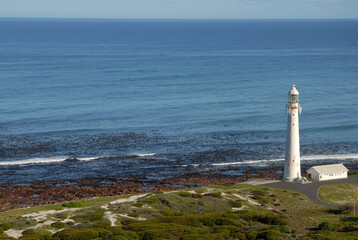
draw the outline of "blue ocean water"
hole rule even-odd
[[[93,177],[121,174],[126,175],[165,173],[169,175],[189,171],[224,171],[215,166],[242,166],[229,163],[245,163],[250,167],[259,167],[261,163],[281,161],[285,144],[287,91],[295,84],[299,92],[303,110],[300,119],[302,154],[315,159],[338,161],[358,161],[358,33],[358,20],[140,20],[67,20],[41,19],[0,19],[0,182],[54,178]]]

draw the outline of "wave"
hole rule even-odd
[[[8,161],[0,162],[0,166],[20,165],[35,164],[50,164],[68,161],[90,161],[99,159],[101,157],[96,157],[78,158],[58,157],[52,157],[50,158],[33,158],[29,159],[21,160]]]
[[[18,160],[10,161],[0,162],[0,166],[13,165],[17,165],[34,164],[52,163],[64,162],[63,161],[67,160],[67,158],[61,157],[55,157],[51,158],[35,158],[23,160]]]
[[[46,158],[34,158],[22,160],[4,161],[0,162],[0,166],[20,165],[35,164],[51,164],[63,162],[81,162],[92,161],[102,159],[109,159],[113,158],[115,159],[142,157],[149,157],[157,155],[157,153],[144,153],[140,154],[134,154],[125,156],[111,157],[86,157],[82,158],[66,157],[63,156]]]
[[[325,155],[313,155],[301,156],[301,161],[310,161],[314,162],[317,161],[338,160],[358,160],[358,154],[353,153],[351,154],[345,154]],[[269,159],[253,160],[238,162],[234,162],[214,163],[210,165],[215,166],[219,166],[238,165],[261,164],[263,163],[266,164],[271,164],[277,162],[282,162],[286,159],[282,158],[278,158],[280,159]]]
[[[157,153],[140,153],[142,154],[136,153],[138,154],[133,154],[134,156],[143,157],[149,157],[157,155]]]

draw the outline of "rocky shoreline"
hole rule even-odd
[[[248,170],[241,175],[226,175],[215,173],[186,173],[159,180],[149,180],[144,176],[134,176],[123,179],[117,177],[86,179],[73,179],[49,181],[42,181],[15,183],[4,183],[0,184],[0,212],[21,208],[45,204],[51,204],[55,203],[100,197],[132,194],[150,192],[175,190],[184,188],[208,185],[224,185],[247,181],[280,179],[283,175],[283,168],[272,168],[268,169],[252,169]],[[350,166],[350,170],[357,169],[357,166]],[[302,172],[306,171],[303,167]]]

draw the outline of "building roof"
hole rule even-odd
[[[332,165],[328,165],[314,166],[307,170],[307,172],[312,169],[314,170],[320,174],[326,174],[342,172],[346,172],[349,170],[342,164],[330,164]]]

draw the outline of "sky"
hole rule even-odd
[[[358,18],[358,0],[0,0],[0,17],[20,17],[43,18],[114,18],[125,19],[129,18],[140,19],[313,19]]]

